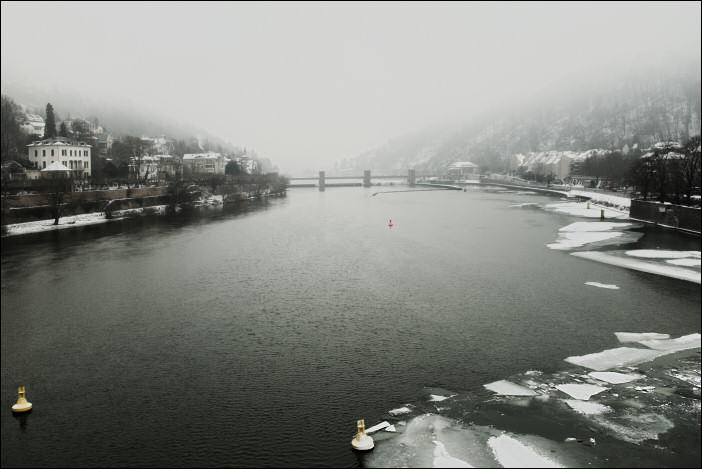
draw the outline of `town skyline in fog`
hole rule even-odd
[[[596,75],[640,61],[700,59],[700,2],[515,3],[409,2],[348,3],[304,2],[138,2],[2,2],[2,81],[24,81],[72,91],[108,102],[124,103],[201,128],[236,146],[250,148],[288,174],[329,169],[337,160],[353,157],[392,138],[438,122],[463,120],[492,108],[541,94],[570,77]]]

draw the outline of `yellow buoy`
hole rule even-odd
[[[356,437],[351,440],[352,447],[356,450],[365,451],[373,449],[374,445],[373,439],[365,433],[365,428],[364,419],[357,420],[357,425],[358,431]]]
[[[17,413],[24,412],[28,411],[32,409],[32,404],[27,401],[25,397],[25,387],[23,386],[18,388],[18,396],[19,394],[18,400],[16,404],[12,406],[12,411]]]

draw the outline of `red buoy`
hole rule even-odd
[[[392,219],[391,221],[390,219],[389,224],[388,226],[392,227],[393,226]]]

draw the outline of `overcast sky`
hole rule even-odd
[[[519,3],[497,2],[270,2],[2,2],[2,76],[14,78],[29,76],[49,85],[71,86],[90,95],[127,99],[163,114],[204,129],[233,144],[251,148],[291,176],[303,169],[329,170],[338,159],[352,157],[397,136],[450,116],[471,114],[512,96],[527,96],[569,75],[637,55],[673,52],[700,58],[700,2],[533,2]]]

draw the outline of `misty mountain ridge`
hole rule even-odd
[[[594,70],[562,81],[522,101],[498,105],[491,111],[449,127],[437,125],[391,139],[384,144],[354,157],[340,161],[334,170],[341,175],[357,175],[368,169],[376,174],[401,175],[411,168],[425,174],[442,174],[450,164],[460,161],[470,161],[488,170],[499,171],[507,170],[508,161],[513,154],[554,150],[583,152],[592,149],[615,150],[627,145],[647,148],[659,141],[686,141],[692,136],[700,134],[701,123],[700,96],[700,59],[695,61],[661,62],[645,62],[624,70],[608,69]]]
[[[96,118],[106,131],[115,136],[127,135],[156,137],[161,136],[176,140],[186,140],[197,137],[201,142],[207,142],[213,145],[219,145],[226,151],[234,151],[234,145],[196,126],[176,121],[152,111],[148,111],[142,106],[131,101],[107,96],[100,99],[93,99],[77,91],[35,82],[2,80],[2,94],[10,97],[18,104],[22,105],[27,113],[45,115],[46,103],[51,103],[54,109],[57,122],[71,117],[79,117],[90,121]]]

